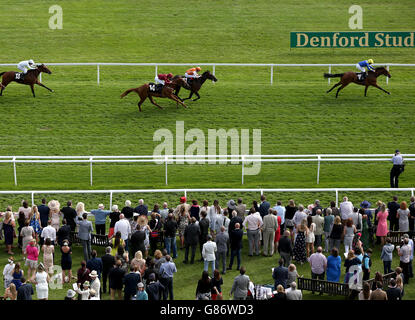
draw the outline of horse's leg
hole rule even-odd
[[[3,77],[2,80],[1,87],[0,96],[2,96],[3,91],[6,87],[11,81],[9,81]]]
[[[146,99],[146,97],[142,97],[138,103],[138,107],[140,112],[142,112],[141,106],[142,104]]]
[[[49,88],[37,80],[36,79],[36,84],[40,86],[45,88],[51,92],[53,92],[53,90]]]
[[[335,84],[332,88],[325,92],[327,93],[331,92],[333,89],[340,85],[341,85],[341,81],[339,81],[339,82]]]
[[[389,95],[390,95],[390,92],[387,91],[382,88],[375,83],[376,84],[370,84],[373,86],[381,90]]]
[[[34,86],[34,84],[30,84],[31,89],[33,96],[34,97],[35,97]]]
[[[195,101],[199,99],[200,99],[200,94],[199,96],[198,92],[194,92],[197,96],[197,98],[192,100]]]
[[[366,97],[367,96],[367,92],[369,85],[366,85],[365,88],[364,96]]]
[[[345,84],[341,84],[343,85],[339,88],[338,89],[336,93],[336,99],[338,97],[339,91],[343,89],[346,85]]]
[[[194,92],[192,90],[188,98],[182,99],[182,101],[184,101],[188,99],[192,99],[190,98],[192,97]]]
[[[184,108],[188,108],[187,107],[182,101],[181,102],[179,98],[172,93],[170,94],[166,97],[177,102],[178,103],[180,103]]]
[[[150,94],[148,97],[152,104],[156,106],[161,109],[162,109],[164,108],[160,106],[156,103],[155,102]]]

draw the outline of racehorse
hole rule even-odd
[[[34,84],[38,85],[45,88],[51,92],[53,92],[53,90],[49,88],[44,85],[37,79],[41,72],[49,74],[53,73],[48,69],[46,65],[41,64],[35,69],[28,70],[24,77],[23,82],[20,78],[21,74],[14,71],[2,72],[0,75],[2,78],[0,96],[2,96],[3,91],[9,83],[14,81],[21,84],[30,85],[33,96],[35,98],[34,88]]]
[[[217,79],[210,71],[206,71],[198,78],[192,78],[190,85],[190,89],[187,89],[191,91],[189,97],[184,99],[178,98],[182,101],[186,100],[191,98],[193,94],[196,94],[197,98],[192,100],[195,101],[201,98],[198,92],[203,84],[207,79],[209,79],[215,82],[217,81]],[[175,89],[175,95],[178,96],[181,87],[177,86]],[[177,75],[173,77],[173,79],[182,78],[184,77],[180,75]]]
[[[369,71],[367,77],[362,81],[357,78],[357,73],[353,72],[349,72],[338,74],[331,74],[325,73],[324,76],[326,78],[341,77],[340,81],[337,83],[330,89],[326,93],[331,92],[335,88],[340,85],[342,86],[337,90],[336,94],[336,98],[338,97],[339,91],[345,87],[352,82],[361,85],[365,85],[365,92],[364,96],[367,96],[367,91],[369,86],[373,86],[377,88],[390,95],[390,93],[377,85],[377,76],[384,75],[391,79],[391,76],[385,67],[378,67],[373,71]]]
[[[148,83],[136,88],[132,88],[127,90],[121,94],[121,99],[127,95],[131,92],[136,92],[140,96],[140,100],[138,103],[139,111],[142,112],[141,106],[144,101],[149,97],[150,102],[162,110],[163,108],[154,102],[153,97],[168,98],[175,101],[179,103],[184,107],[187,108],[187,107],[173,92],[175,86],[182,86],[189,90],[191,89],[185,80],[181,78],[176,78],[170,83],[163,86],[161,92],[152,91],[151,88],[154,88],[155,84],[148,84]]]

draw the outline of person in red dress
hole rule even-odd
[[[277,216],[278,224],[278,228],[275,233],[274,242],[274,252],[278,252],[278,246],[281,234],[281,223],[282,221],[280,216]]]

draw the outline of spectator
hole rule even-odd
[[[83,284],[82,288],[78,286],[76,291],[78,294],[78,300],[89,300],[90,292],[90,283],[89,281],[85,281]]]
[[[38,265],[38,261],[39,251],[38,247],[36,245],[36,240],[32,239],[26,248],[27,258],[25,264],[28,268],[28,273],[27,278],[31,281],[34,279],[35,275],[35,271]]]
[[[137,293],[134,300],[148,300],[148,295],[146,291],[144,289],[144,284],[141,282],[139,282],[137,286]]]
[[[15,285],[17,291],[19,288],[22,284],[22,279],[24,275],[24,271],[21,268],[21,266],[19,262],[16,262],[14,269],[12,274],[13,278],[11,282]]]
[[[86,267],[91,271],[95,270],[96,271],[97,271],[98,278],[101,279],[101,276],[103,268],[103,263],[101,259],[102,258],[97,258],[97,252],[96,250],[92,250],[91,255],[91,259],[87,261]],[[93,288],[91,284],[91,288]]]
[[[345,196],[343,199],[343,201],[340,205],[339,210],[341,217],[343,226],[344,225],[345,225],[347,220],[350,218],[353,212],[354,207],[352,203],[347,199],[349,198]]]
[[[123,287],[123,279],[125,274],[125,270],[123,269],[122,268],[122,264],[121,260],[116,260],[115,266],[110,270],[109,275],[109,284],[110,290],[111,300],[115,300],[115,296],[117,293],[118,297],[118,300],[121,300],[121,296]]]
[[[287,287],[290,287],[290,284],[293,282],[297,282],[297,277],[298,279],[299,275],[297,271],[296,266],[294,264],[290,264],[288,267],[288,276],[286,284],[287,282]]]
[[[28,283],[24,277],[22,277],[21,280],[22,283],[17,290],[17,300],[32,300],[32,296],[34,293],[32,285]]]
[[[49,219],[48,224],[45,228],[44,227],[41,233],[41,239],[42,237],[44,242],[48,237],[50,239],[52,244],[54,245],[56,241],[56,236],[57,232],[55,228],[53,227],[52,226],[52,221],[50,220]]]
[[[59,229],[56,234],[56,242],[60,245],[58,246],[62,246],[64,240],[70,239],[71,235],[71,228],[67,223],[66,219],[64,218],[62,221],[62,225]]]
[[[3,222],[2,226],[4,233],[5,243],[7,254],[11,255],[15,254],[10,250],[12,249],[13,241],[14,230],[15,226],[15,222],[13,219],[12,215],[13,215],[11,211],[7,211],[5,215],[5,218]]]
[[[77,213],[77,219],[75,220],[76,224],[78,220],[82,220],[83,214],[85,213],[89,214],[88,213],[85,209],[85,206],[83,202],[78,202],[75,209]]]
[[[228,217],[228,210],[229,209],[225,208],[222,213],[217,216],[215,230],[215,234],[218,234],[220,231],[222,226],[226,227],[225,228],[225,232],[228,233],[229,226],[230,222],[230,220]]]
[[[285,212],[285,227],[289,229],[291,236],[292,240],[294,240],[293,236],[294,224],[293,219],[298,209],[298,208],[295,204],[294,200],[289,200],[289,204],[285,207],[286,211]]]
[[[269,300],[276,301],[280,301],[278,300],[285,301],[287,300],[287,298],[284,287],[282,285],[278,285],[277,288],[277,292],[275,293],[274,291],[274,294],[272,298]]]
[[[61,258],[62,278],[62,284],[63,284],[70,281],[71,278],[72,280],[72,259],[71,255],[72,253],[71,248],[69,245],[69,241],[67,240],[63,240],[63,244],[61,248]],[[68,272],[68,276],[66,276],[66,272]]]
[[[184,249],[185,241],[185,236],[184,234],[187,227],[189,223],[190,218],[189,213],[186,212],[186,207],[181,205],[178,214],[177,223],[178,221],[178,229],[180,241],[180,245],[181,245],[180,249]]]
[[[78,237],[81,241],[81,243],[83,247],[84,260],[86,261],[90,259],[91,257],[91,235],[93,231],[92,224],[91,222],[87,220],[87,214],[85,211],[82,215],[82,220],[79,220],[79,217],[76,222],[78,226],[79,230],[78,233]]]
[[[134,210],[134,212],[139,213],[137,214],[147,216],[148,214],[148,206],[144,204],[144,200],[142,199],[139,200],[139,204]]]
[[[370,278],[370,269],[372,265],[371,254],[372,256],[372,250],[373,249],[369,248],[365,252],[362,261],[363,279],[363,281],[369,280]]]
[[[251,207],[249,214],[245,219],[243,223],[243,225],[247,230],[248,241],[249,247],[249,256],[253,257],[253,251],[255,248],[255,253],[258,257],[260,253],[259,242],[260,232],[260,228],[263,226],[263,222],[260,216],[255,215],[255,211]]]
[[[278,247],[279,241],[281,237],[281,217],[279,216],[277,216],[278,228],[275,232],[275,235],[273,240],[274,242],[274,249],[273,251],[274,253],[278,251]]]
[[[105,235],[106,233],[105,227],[106,223],[106,217],[110,215],[111,211],[109,210],[104,210],[105,206],[102,204],[98,204],[98,209],[94,210],[91,210],[91,215],[92,213],[95,217],[95,225],[96,233],[101,235]]]
[[[109,246],[105,248],[105,253],[106,254],[101,257],[102,265],[102,269],[103,289],[103,293],[107,293],[107,281],[109,273],[109,272],[115,265],[115,259],[113,255],[111,255],[111,247]]]
[[[226,231],[224,226],[222,226],[220,231],[221,232],[216,235],[215,243],[216,242],[217,249],[215,263],[215,268],[219,270],[219,266],[221,259],[222,261],[222,274],[226,274],[226,259],[228,248],[227,246],[229,241],[229,236],[227,232],[224,231]]]
[[[114,236],[111,241],[112,249],[111,253],[114,257],[116,254],[119,246],[120,247],[125,247],[125,245],[124,241],[121,237],[121,233],[122,232],[118,231],[114,234]]]
[[[231,231],[230,236],[230,240],[231,256],[229,266],[226,270],[232,270],[233,263],[235,255],[237,258],[237,270],[240,270],[241,260],[241,256],[242,242],[243,232],[240,228],[239,222],[235,224],[235,229]]]
[[[155,250],[157,250],[157,245],[161,238],[161,230],[162,226],[159,214],[153,211],[151,214],[151,219],[149,222],[149,226],[151,230],[150,233],[150,246],[152,254],[154,254]]]
[[[409,274],[409,278],[413,278],[413,267],[412,265],[414,253],[414,243],[412,239],[410,238],[408,234],[404,234],[403,236],[404,240],[405,238],[408,239],[408,244],[411,248],[411,252],[409,266],[409,271],[408,269]]]
[[[352,246],[354,237],[356,232],[357,232],[355,225],[354,226],[352,218],[348,218],[344,227],[343,235],[344,237],[344,242],[345,252],[349,252],[349,250],[353,248]]]
[[[334,223],[334,215],[332,215],[332,210],[331,208],[327,208],[325,211],[324,220],[323,230],[324,234],[325,244],[325,252],[329,252],[329,242],[330,234],[332,230]]]
[[[311,273],[312,279],[324,280],[327,267],[327,259],[323,254],[322,252],[323,250],[321,246],[317,248],[317,252],[312,254],[309,258],[308,260],[310,264],[311,268]],[[320,296],[324,293],[320,292]],[[312,294],[314,294],[314,291],[312,291]]]
[[[169,210],[167,202],[164,202],[163,204],[163,208],[161,209],[160,210],[161,223],[164,224],[168,217],[169,211]]]
[[[409,230],[409,220],[410,212],[408,208],[407,204],[404,200],[402,203],[401,201],[400,207],[397,211],[397,216],[399,227],[399,231],[402,232],[408,232]]]
[[[147,260],[143,259],[142,251],[141,250],[137,250],[139,251],[136,251],[135,255],[130,264],[130,266],[131,266],[137,269],[138,272],[142,275],[143,275],[145,270],[146,270],[146,261]],[[161,255],[160,250],[156,250],[155,257],[156,255],[157,257],[159,252],[161,257]],[[147,259],[151,259],[149,256]]]
[[[130,200],[126,200],[125,202],[125,206],[122,208],[121,212],[117,209],[118,217],[120,213],[124,214],[125,218],[131,221],[133,217],[134,212],[138,212],[133,208],[131,206],[131,202]],[[147,212],[144,214],[147,215]],[[114,208],[113,211],[114,212],[115,212]],[[117,208],[118,209],[118,205]]]
[[[307,259],[310,255],[310,253],[312,254],[314,253],[314,249],[315,235],[314,233],[316,229],[316,225],[313,221],[313,217],[309,215],[308,217],[307,215],[307,223],[308,231],[306,235],[306,243]]]
[[[17,300],[17,293],[16,286],[12,283],[11,282],[7,288],[6,288],[4,296],[3,295],[4,300]]]
[[[113,205],[111,209],[112,209],[112,212],[109,214],[110,222],[108,237],[108,238],[112,238],[114,234],[114,229],[116,222],[118,222],[119,221],[121,212],[119,210],[118,205]],[[128,220],[132,220],[132,216],[133,214],[132,210],[133,210],[130,206],[131,212],[128,212],[126,213],[129,214],[131,213],[131,218],[127,218]]]
[[[119,230],[121,233],[121,237],[124,241],[125,245],[125,250],[128,251],[129,239],[129,237],[131,233],[131,227],[129,221],[125,218],[123,214],[120,214],[120,219],[119,221],[115,223],[114,229],[114,233],[117,233]]]
[[[414,236],[415,222],[415,196],[412,196],[410,199],[410,203],[409,208],[410,214],[408,218],[409,222],[409,234],[411,238]]]
[[[265,195],[261,195],[261,203],[259,208],[259,212],[261,216],[262,219],[267,215],[270,208],[270,204],[267,200],[266,202],[266,197]]]
[[[159,279],[159,270],[161,266],[166,260],[161,251],[160,250],[156,250],[154,257],[154,261],[155,265],[154,270],[155,270],[156,278]]]
[[[402,268],[403,276],[403,283],[405,284],[409,284],[409,268],[410,260],[412,249],[410,245],[409,244],[409,240],[408,238],[404,238],[402,247],[397,246],[398,254],[400,257],[400,267]]]
[[[285,288],[287,288],[288,272],[288,268],[284,267],[284,261],[283,259],[279,259],[279,266],[275,268],[273,268],[273,271],[272,276],[274,280],[274,289],[275,291],[278,285],[282,285]]]
[[[60,208],[60,203],[56,200],[51,200],[48,204],[49,209],[50,207],[50,218],[52,227],[55,228],[56,231],[58,231],[60,224],[60,217],[61,213]]]
[[[171,260],[171,258],[168,254],[165,258],[166,262],[162,263],[159,270],[160,281],[161,283],[164,287],[163,296],[163,300],[167,300],[168,295],[170,299],[170,300],[174,300],[173,289],[173,279],[174,273],[178,272],[177,271],[175,263]]]
[[[141,281],[141,276],[139,272],[138,271],[137,267],[132,265],[131,267],[130,265],[130,271],[129,273],[124,275],[123,279],[124,289],[124,301],[132,300],[132,298],[136,295],[138,287],[138,283],[142,282]]]
[[[8,264],[6,264],[3,270],[3,280],[4,288],[7,289],[12,282],[13,278],[13,272],[15,268],[14,257],[12,256],[8,258]]]
[[[291,260],[293,253],[293,248],[291,240],[289,238],[290,234],[290,230],[286,230],[285,232],[284,230],[284,236],[279,240],[278,251],[281,257],[284,261],[284,266],[287,267],[291,264]]]
[[[200,233],[199,240],[200,253],[201,257],[200,261],[203,261],[202,252],[204,243],[205,244],[206,243],[208,234],[209,234],[209,228],[210,222],[208,218],[207,217],[207,211],[203,209],[202,208],[200,212],[201,218],[199,222]]]
[[[278,229],[279,228],[277,216],[277,211],[272,209],[269,209],[269,214],[266,215],[263,220],[262,230],[263,232],[263,245],[264,243],[263,251],[263,255],[266,256],[273,256],[274,252],[274,243],[275,233]]]
[[[131,236],[130,243],[130,250],[131,256],[135,256],[135,255],[138,251],[145,252],[146,252],[145,242],[146,238],[146,232],[141,230],[139,225],[137,225],[136,230]]]
[[[208,213],[210,208],[208,204],[208,201],[207,200],[203,200],[202,207],[201,205],[200,212],[205,211],[207,212],[205,213]]]
[[[174,219],[173,213],[169,213],[167,217],[167,219],[164,223],[164,227],[165,245],[167,252],[170,256],[171,253],[173,255],[173,259],[177,258],[176,234],[177,228],[177,223]]]
[[[246,271],[246,269],[243,265],[240,269],[240,273],[241,274],[236,277],[235,277],[230,293],[231,297],[233,293],[234,295],[234,300],[245,300],[247,296],[249,287],[250,280],[249,276],[245,275]]]
[[[18,217],[18,227],[17,231],[18,235],[18,247],[23,250],[23,246],[22,241],[23,243],[23,237],[21,232],[22,230],[25,226],[26,221],[25,217],[24,212],[19,212]],[[12,221],[13,219],[13,214],[12,216]],[[31,235],[30,239],[32,237]]]
[[[30,206],[29,206],[27,201],[26,200],[22,200],[22,205],[23,206],[19,207],[18,212],[23,212],[25,217],[25,219],[29,219],[32,210]]]
[[[305,218],[305,220],[307,219],[307,215],[304,211],[304,207],[301,203],[298,207],[298,211],[296,211],[293,218],[294,230],[294,242],[297,235],[297,230],[300,226],[302,222]]]
[[[398,202],[398,198],[399,197],[395,196],[393,197],[393,201],[389,202],[387,205],[389,212],[388,219],[390,223],[389,224],[389,230],[392,231],[398,231],[399,223],[399,219],[397,215],[398,211],[400,208],[400,206]]]
[[[212,236],[208,235],[207,242],[203,245],[202,254],[202,255],[204,259],[204,271],[208,271],[210,264],[212,267],[212,275],[213,277],[213,272],[215,269],[215,262],[216,258],[215,254],[217,250],[217,248],[216,243],[212,241]]]
[[[70,289],[68,289],[67,294],[64,299],[64,300],[68,300],[72,301],[76,299],[75,298],[76,292],[74,290]]]
[[[315,225],[315,233],[314,231],[315,239],[314,246],[317,247],[321,246],[322,242],[322,237],[324,230],[324,218],[322,215],[322,209],[318,208],[319,209],[315,210],[315,214],[312,218],[312,220]],[[314,207],[313,210],[315,209]]]
[[[376,290],[376,284],[377,282],[381,282],[383,287],[383,277],[381,273],[380,272],[376,272],[375,274],[374,281],[372,283],[372,291]]]
[[[218,269],[215,269],[213,278],[211,280],[211,296],[212,300],[221,300],[223,299],[222,295],[222,291],[221,287],[223,284],[223,278],[222,278]]]
[[[361,292],[359,294],[358,299],[361,300],[369,300],[371,295],[372,291],[368,282],[364,282],[363,284],[363,288]]]
[[[221,212],[222,210],[219,204],[218,200],[214,200],[213,204],[209,209],[208,213],[208,217],[210,222],[210,227],[211,235],[214,236],[214,231],[216,227],[216,221],[217,217]]]
[[[198,222],[200,219],[199,212],[200,214],[200,207],[197,200],[192,200],[192,205],[190,209],[190,217],[195,217],[195,218]]]
[[[287,301],[288,300],[302,300],[302,294],[301,290],[299,290],[298,291],[296,282],[292,282],[290,285],[290,288],[286,290]]]
[[[285,220],[286,208],[283,206],[281,201],[277,201],[276,206],[273,207],[273,209],[277,211],[277,216],[281,218],[281,228],[280,230],[281,234],[284,232],[285,228]]]
[[[382,247],[385,243],[385,237],[387,236],[388,232],[387,218],[389,215],[388,211],[386,210],[386,206],[384,203],[380,203],[379,211],[377,213],[376,217],[377,225],[376,236],[380,238]]]
[[[382,290],[383,284],[380,282],[376,282],[376,290],[373,291],[370,295],[369,301],[370,300],[388,300],[386,292]]]
[[[42,228],[46,227],[49,219],[50,217],[50,210],[48,206],[46,204],[46,200],[44,197],[41,201],[42,204],[38,206],[37,206],[40,217],[41,225]]]
[[[148,295],[148,300],[157,301],[161,300],[160,299],[161,294],[165,288],[159,281],[156,281],[156,277],[154,273],[149,275],[149,282],[148,282],[146,290]]]
[[[242,226],[244,221],[238,214],[236,210],[234,210],[231,214],[231,219],[229,223],[228,230],[229,235],[235,228],[236,223],[239,223],[240,226]]]
[[[327,281],[335,282],[339,282],[340,281],[341,269],[341,257],[339,256],[339,252],[337,248],[334,247],[331,251],[331,255],[327,258]]]
[[[345,261],[344,266],[346,267],[345,274],[344,283],[349,283],[349,280],[353,275],[355,271],[355,268],[350,268],[354,266],[355,266],[359,267],[361,264],[361,262],[359,258],[355,256],[355,254],[353,250],[349,250],[347,255],[347,259]]]
[[[368,217],[365,213],[362,217],[362,224],[361,239],[364,251],[365,250],[367,250],[370,246],[372,241],[371,240],[369,228],[368,223]],[[362,208],[361,210],[363,210]]]
[[[392,278],[390,281],[388,288],[386,292],[387,296],[387,300],[392,301],[401,300],[401,292],[400,288],[398,288],[396,284],[396,280]]]
[[[29,225],[32,226],[33,229],[35,233],[35,238],[38,243],[39,241],[39,236],[42,230],[41,225],[39,213],[37,207],[38,206],[33,206],[32,209],[32,211],[30,215],[30,221]]]
[[[211,292],[212,286],[211,279],[207,271],[203,271],[201,279],[198,280],[198,283],[196,289],[196,300],[211,300]]]
[[[245,217],[246,210],[246,206],[243,202],[242,198],[238,198],[237,203],[236,209],[235,209],[237,213],[237,217],[238,217],[243,221]]]
[[[351,218],[352,218],[353,223],[356,227],[357,232],[361,232],[362,226],[362,215],[363,214],[359,213],[359,209],[355,207],[354,209],[353,207],[353,211],[350,217]]]
[[[39,300],[48,300],[48,288],[49,276],[45,269],[44,265],[41,262],[37,268],[37,271],[35,276],[35,280],[34,282],[36,286],[37,298]]]
[[[386,244],[383,246],[381,254],[381,259],[383,262],[384,270],[384,274],[387,274],[392,272],[392,268],[391,268],[393,256],[393,251],[395,247],[392,243],[391,239],[389,238],[390,237],[386,238]]]
[[[43,263],[45,267],[46,272],[49,273],[53,273],[53,270],[52,270],[54,263],[54,246],[53,246],[51,241],[50,238],[46,238],[45,243],[42,247],[43,257]]]
[[[193,264],[194,262],[196,249],[198,244],[200,233],[200,229],[198,225],[196,224],[196,220],[193,216],[190,220],[191,223],[185,227],[184,234],[183,232],[184,237],[186,250],[185,253],[185,258],[183,262],[184,264],[188,263],[189,250],[191,246],[191,258],[190,263]],[[203,255],[203,250],[202,252],[202,257]]]
[[[86,281],[88,281],[88,287],[90,278],[89,273],[90,275],[90,270],[86,267],[86,263],[85,261],[81,261],[81,267],[78,269],[77,274],[77,284],[79,289],[83,290],[84,288],[84,286],[83,286]]]
[[[402,274],[402,272],[399,276],[397,272],[396,281],[396,283],[397,289],[398,287],[401,291],[401,301],[404,295],[404,287]],[[397,269],[401,270],[402,269],[398,267]]]
[[[306,262],[307,258],[306,253],[306,235],[308,232],[307,224],[307,220],[303,219],[300,225],[296,228],[297,234],[295,241],[293,252],[294,259],[302,265]]]
[[[76,227],[76,220],[77,214],[75,209],[73,208],[72,207],[72,201],[68,201],[67,204],[67,206],[62,208],[61,211],[63,215],[63,219],[65,219],[67,224],[70,228],[70,230],[74,232]],[[46,224],[44,226],[42,221],[42,227],[46,227],[48,220],[45,220]],[[49,208],[45,206],[45,208]]]
[[[332,214],[334,217],[339,216],[340,216],[340,212],[339,208],[336,207],[336,205],[335,201],[331,201],[330,204],[330,206],[325,210],[330,209],[331,209]]]
[[[29,227],[30,220],[28,219],[26,219],[24,225],[25,225],[21,230],[20,234],[22,238],[22,251],[25,258],[26,256],[26,249],[31,240],[35,238],[35,234],[33,229],[30,225]]]

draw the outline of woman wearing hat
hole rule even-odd
[[[15,266],[14,259],[12,256],[8,258],[8,264],[4,267],[3,271],[4,287],[5,289],[8,288],[13,279],[13,273]]]
[[[48,283],[50,279],[48,274],[45,270],[43,263],[40,263],[38,267],[37,266],[37,270],[34,283],[36,284],[37,299],[40,300],[48,300]]]
[[[67,294],[64,299],[65,300],[75,300],[74,297],[75,299],[76,292],[74,290],[70,289],[67,292]]]
[[[100,300],[100,286],[101,288],[99,277],[98,279],[98,274],[96,270],[92,270],[92,271],[89,275],[91,279],[90,285],[91,289],[91,291],[94,290],[95,292],[95,298],[97,298],[93,300]]]
[[[80,301],[81,300],[89,300],[90,292],[90,283],[89,281],[85,281],[83,284],[83,290],[82,290],[78,287],[77,287],[76,291],[81,297]]]

